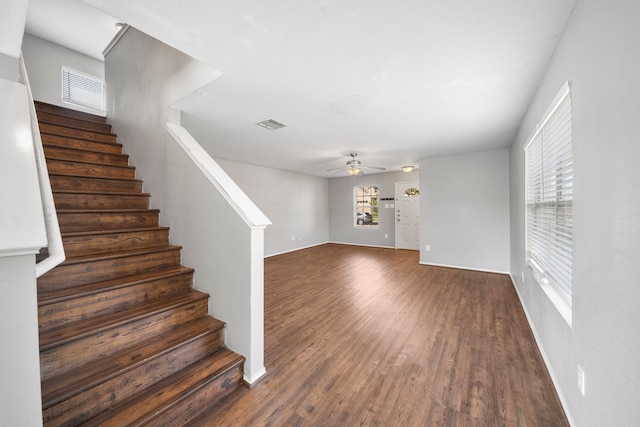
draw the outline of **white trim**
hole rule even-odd
[[[20,75],[21,81],[26,88],[31,119],[31,128],[35,153],[43,212],[47,237],[48,257],[36,264],[36,278],[41,276],[63,262],[66,258],[63,245],[54,201],[45,157],[32,93],[25,64],[22,55],[20,58]],[[38,248],[35,253],[39,252]]]
[[[64,65],[61,65],[61,102],[71,108],[75,108],[80,107],[84,109],[87,109],[91,112],[96,112],[102,116],[106,116],[106,84],[104,78],[83,72]],[[70,85],[65,86],[65,81],[70,81],[70,79],[65,79],[65,71],[68,75],[72,74],[76,77],[81,77],[87,80],[92,80],[101,84],[102,92],[101,108],[99,108],[95,105],[75,99],[65,98],[65,87],[70,87]],[[71,90],[69,90],[69,95],[71,94]]]
[[[253,376],[249,377],[247,375],[243,375],[243,381],[251,388],[257,383],[267,376],[267,372],[265,368],[262,368],[260,371],[256,372]]]
[[[249,227],[254,228],[265,228],[272,223],[253,202],[226,173],[192,136],[186,129],[179,125],[172,123],[166,123],[167,129],[171,136],[192,160],[207,178],[218,190]]]
[[[378,248],[391,249],[397,249],[393,246],[387,246],[375,245],[361,244],[357,243],[345,242],[329,241],[325,243],[327,243],[345,245],[353,246],[368,247]]]
[[[501,274],[507,275],[511,274],[507,271],[502,271],[489,269],[485,269],[474,267],[469,267],[453,265],[422,262],[421,262],[419,264],[423,265],[441,267],[459,269],[473,271]]]
[[[546,278],[543,270],[534,260],[530,259],[528,265],[532,272],[532,276],[536,282],[542,289],[570,328],[572,327],[572,305],[563,295],[560,288],[553,284]]]
[[[106,57],[115,46],[118,42],[124,35],[130,27],[128,24],[124,24],[109,43],[103,51],[102,53],[103,57]]]
[[[525,152],[529,146],[538,134],[543,128],[553,114],[559,107],[561,103],[566,97],[570,95],[571,91],[572,81],[569,80],[564,83],[554,99],[542,117],[544,118],[536,126],[536,128],[528,140],[523,149]]]
[[[292,249],[268,255],[264,255],[266,256],[263,258],[267,258],[271,257],[288,253],[295,252],[299,250],[309,249],[310,248],[320,246],[328,243],[332,243],[327,241],[328,242],[323,242],[306,246]]]
[[[510,278],[526,317],[528,323],[539,351],[542,357],[555,389],[570,425],[575,426],[577,425],[570,411],[570,407],[567,399],[563,392],[561,387],[559,387],[560,382],[552,367],[544,348],[541,344],[541,340],[539,335],[530,316],[519,289],[514,279],[513,275],[509,273]]]

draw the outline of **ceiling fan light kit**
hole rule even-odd
[[[414,170],[414,166],[410,165],[405,165],[407,166],[402,166],[402,168],[401,168],[403,172],[410,172]]]
[[[363,168],[375,169],[383,171],[386,170],[385,168],[372,166],[363,166],[360,161],[355,159],[358,153],[352,152],[351,154],[350,152],[351,160],[346,162],[346,171],[349,175],[354,176],[364,174]],[[327,172],[339,170],[343,169],[343,166],[338,168],[328,169]]]

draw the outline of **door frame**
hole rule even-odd
[[[398,204],[399,200],[397,192],[396,193],[398,184],[415,184],[415,188],[420,189],[418,180],[413,180],[409,181],[398,181],[394,183],[394,216],[395,238],[395,249],[398,249],[399,230],[398,225],[399,221],[397,219],[397,215],[399,203]]]

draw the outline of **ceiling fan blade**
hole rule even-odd
[[[343,166],[341,167],[329,169],[326,170],[326,172],[334,171],[336,170],[347,169]]]
[[[366,166],[361,166],[364,168],[374,169],[378,170],[382,170],[383,171],[387,169],[382,167]]]

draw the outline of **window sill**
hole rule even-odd
[[[569,327],[572,328],[572,305],[559,292],[535,267],[530,265],[533,276],[536,281],[540,286]]]

